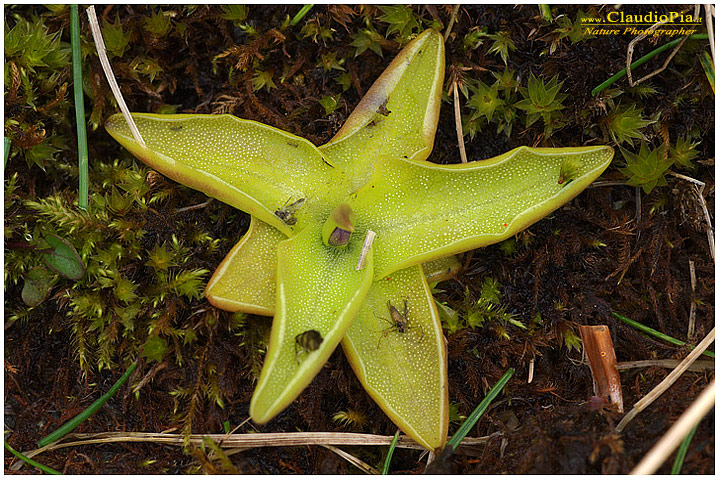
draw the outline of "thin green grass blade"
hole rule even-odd
[[[671,475],[679,475],[681,471],[684,460],[691,441],[697,429],[698,425],[697,423],[688,434],[683,441],[679,447],[677,452],[676,457],[671,470]]]
[[[514,374],[514,369],[510,368],[505,373],[491,389],[483,400],[468,417],[452,437],[448,443],[448,444],[452,449],[454,451],[460,443],[467,435],[497,395],[501,392],[505,385]]]
[[[4,137],[4,168],[6,167],[10,152],[11,146],[11,141],[8,137]]]
[[[62,475],[62,473],[58,471],[44,465],[32,459],[27,457],[14,449],[10,446],[6,440],[4,440],[4,444],[5,448],[18,458],[26,463],[39,469],[45,473],[56,475]]]
[[[315,5],[313,4],[305,4],[300,10],[293,18],[290,23],[291,26],[294,26],[302,20],[313,6]]]
[[[645,63],[661,53],[675,46],[682,41],[682,38],[678,38],[665,44],[652,51],[631,64],[630,68],[633,69]],[[627,74],[627,69],[623,69],[618,72],[607,80],[593,89],[591,93],[594,96],[602,91]],[[689,38],[695,40],[709,39],[707,34],[693,34]]]
[[[128,379],[137,366],[137,362],[133,362],[128,368],[121,378],[113,385],[109,391],[97,400],[86,409],[58,429],[42,439],[38,443],[38,447],[42,447],[58,440],[76,428],[81,423],[92,415],[113,396]]]
[[[669,343],[680,346],[685,346],[687,343],[669,336],[652,328],[617,313],[613,312],[612,314],[615,318],[648,334],[666,341]],[[708,351],[707,350],[702,353],[710,358],[715,358],[714,352]]]
[[[400,430],[397,430],[392,441],[387,454],[381,473],[383,475],[387,475],[389,471],[391,460],[400,434]]]
[[[71,5],[71,34],[73,77],[73,84],[75,108],[78,145],[79,177],[79,200],[78,205],[82,210],[87,210],[88,200],[88,156],[86,132],[82,75],[80,32],[79,16],[78,5]]]

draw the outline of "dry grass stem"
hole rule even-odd
[[[168,363],[164,361],[155,365],[140,381],[137,385],[133,388],[132,393],[137,393],[143,387],[152,380],[157,373],[168,366]]]
[[[331,445],[321,445],[336,454],[367,474],[372,475],[380,475],[380,472],[376,469],[360,459],[348,453],[343,450],[338,448]]]
[[[708,334],[688,355],[675,369],[668,374],[668,376],[640,400],[636,402],[632,410],[626,414],[617,426],[616,430],[619,434],[634,417],[646,408],[668,389],[709,346],[714,342],[715,336],[715,327]]]
[[[669,21],[669,19],[665,19],[667,20],[658,22],[645,30],[645,33],[637,36],[628,45],[626,57],[626,68],[629,86],[632,87],[660,73],[665,70],[671,61],[688,38],[689,38],[690,34],[686,35],[678,45],[673,50],[668,56],[662,66],[654,71],[643,77],[635,83],[632,78],[632,68],[631,70],[632,58],[635,44],[646,37],[649,34],[661,26]],[[696,4],[694,16],[697,22],[700,6]]]
[[[213,199],[209,198],[207,201],[197,204],[185,207],[179,208],[176,211],[176,213],[180,213],[201,209],[206,207],[212,203]]]
[[[663,464],[670,454],[672,454],[688,433],[713,407],[715,402],[715,380],[713,379],[700,395],[652,448],[641,461],[630,473],[632,475],[651,475]]]
[[[109,60],[107,56],[106,49],[94,7],[92,6],[87,9],[87,13],[92,33],[100,61],[109,84],[117,102],[125,118],[136,141],[144,147],[146,142],[144,142],[125,102],[111,67]]]
[[[704,6],[706,15],[705,16],[705,20],[707,29],[708,39],[710,47],[713,64],[715,64],[714,43],[714,33],[713,26],[712,17],[714,17],[714,6],[710,4],[705,4]]]
[[[454,80],[452,86],[454,102],[454,107],[455,123],[460,153],[461,161],[463,163],[467,163],[467,157],[464,142],[462,130],[462,122],[461,118],[460,109],[459,95],[457,87],[457,82]]]
[[[456,4],[453,9],[453,11],[447,28],[444,35],[444,41],[447,42],[449,35],[451,32],[455,22],[460,6],[460,4]]]
[[[694,189],[695,193],[704,215],[706,223],[706,231],[712,260],[715,261],[714,250],[714,229],[712,225],[712,220],[709,213],[706,202],[703,195],[705,186],[704,182],[695,179],[675,172],[669,171],[671,175],[694,184]]]
[[[688,260],[690,273],[691,289],[692,293],[689,316],[688,325],[687,338],[688,342],[692,342],[694,338],[695,334],[696,303],[695,294],[697,281],[696,280],[695,264],[692,260]]]
[[[600,187],[617,186],[627,186],[629,185],[625,182],[621,181],[595,181],[588,186],[588,188],[596,188]]]
[[[584,349],[592,373],[593,379],[594,395],[605,400],[609,398],[610,405],[620,413],[623,412],[622,388],[613,344],[608,327],[604,325],[598,325],[590,326],[584,325],[579,327]]]
[[[618,370],[626,370],[634,368],[661,367],[659,368],[675,369],[679,364],[681,360],[669,359],[657,359],[653,360],[645,360],[622,362],[618,362],[617,365]],[[700,372],[705,370],[714,369],[715,365],[714,361],[708,360],[697,360],[687,367],[687,372]]]
[[[243,449],[269,447],[344,445],[363,446],[382,446],[391,444],[393,436],[338,432],[289,432],[285,433],[206,434],[193,434],[189,436],[189,445],[200,446],[204,438],[209,438],[217,443],[222,443],[223,448],[238,448]],[[137,432],[103,432],[84,434],[78,433],[70,434],[63,438],[63,442],[56,442],[35,450],[23,453],[30,458],[44,452],[69,447],[93,444],[150,442],[185,447],[186,436],[182,434],[168,434]],[[395,448],[401,448],[419,450],[426,449],[413,441],[409,436],[401,435]],[[490,437],[478,437],[474,438],[466,438],[460,443],[459,448],[485,445]]]

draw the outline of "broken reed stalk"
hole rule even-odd
[[[71,6],[71,20],[70,24],[71,38],[72,62],[73,85],[78,151],[79,187],[78,206],[83,210],[87,210],[88,202],[89,181],[88,164],[88,154],[84,102],[83,84],[82,75],[82,63],[80,29],[79,13],[77,3]]]
[[[632,475],[651,475],[657,470],[700,420],[713,408],[715,401],[715,379],[713,379],[700,395],[652,448],[641,461],[630,473]]]
[[[94,6],[90,6],[86,11],[88,16],[92,34],[95,42],[99,58],[104,72],[117,103],[127,122],[134,138],[141,145],[145,148],[145,143],[133,119],[121,93],[107,56],[106,49],[100,28],[95,11]]]
[[[684,360],[661,382],[646,395],[634,405],[632,410],[626,414],[616,427],[616,432],[620,433],[632,419],[646,408],[675,383],[675,382],[715,339],[715,328],[713,328],[694,350],[692,350]]]
[[[610,405],[620,413],[623,413],[623,403],[621,382],[617,366],[617,362],[613,344],[608,327],[604,325],[582,325],[579,330],[592,375],[595,396],[605,400],[609,399]]]

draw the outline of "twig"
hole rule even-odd
[[[696,287],[696,280],[695,265],[692,260],[688,260],[690,273],[690,279],[692,295],[691,298],[690,311],[689,315],[687,336],[688,342],[692,342],[694,338],[695,334],[696,301],[695,295]]]
[[[694,350],[692,350],[684,360],[661,382],[640,400],[636,402],[632,410],[625,415],[616,428],[616,432],[620,433],[634,417],[645,409],[669,388],[682,374],[702,353],[714,340],[715,336],[715,328],[713,328]]]
[[[335,453],[339,456],[355,466],[367,474],[375,475],[379,475],[380,473],[377,469],[369,465],[365,462],[358,458],[338,448],[331,445],[323,445],[321,446]]]
[[[110,63],[108,59],[104,42],[95,11],[94,6],[90,6],[86,11],[89,19],[91,29],[100,61],[107,79],[117,103],[123,114],[136,141],[145,148],[145,144],[125,102],[114,75]]]
[[[460,153],[461,161],[463,163],[467,163],[467,157],[464,144],[464,140],[462,130],[462,122],[461,118],[460,111],[459,95],[457,87],[457,83],[454,79],[452,87],[453,88],[454,106],[454,110],[456,131]]]
[[[641,461],[630,473],[632,475],[651,475],[663,464],[666,459],[675,449],[687,435],[690,430],[713,408],[715,401],[715,379],[713,379],[700,395],[652,448]]]
[[[460,7],[460,4],[456,4],[453,9],[453,11],[447,28],[444,35],[444,41],[447,42],[449,35],[450,34],[456,20],[456,17]]]
[[[368,229],[361,252],[356,268],[357,271],[361,270],[365,267],[366,259],[376,235],[374,231]]]
[[[653,360],[642,360],[636,361],[618,362],[617,365],[618,370],[626,370],[634,368],[659,367],[661,368],[674,369],[679,365],[680,360],[670,359],[657,359]],[[695,360],[686,370],[690,372],[698,372],[710,369],[714,369],[715,365],[714,361]]]

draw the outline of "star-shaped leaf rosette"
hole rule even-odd
[[[448,395],[446,346],[438,313],[426,279],[451,267],[453,254],[499,242],[526,228],[573,198],[608,167],[614,151],[606,146],[548,149],[519,148],[491,159],[459,165],[439,165],[425,161],[431,151],[438,120],[444,73],[444,47],[441,34],[429,29],[405,47],[382,74],[330,142],[318,148],[302,138],[256,122],[225,115],[132,115],[147,146],[135,142],[122,115],[113,115],[105,125],[110,134],[138,158],[170,178],[253,215],[249,230],[218,268],[205,290],[208,300],[218,308],[274,316],[266,358],[249,408],[253,420],[264,424],[288,406],[313,379],[339,343],[365,389],[396,425],[426,448],[436,450],[445,444],[448,426]],[[364,268],[358,266],[367,232],[377,234],[364,259]]]

